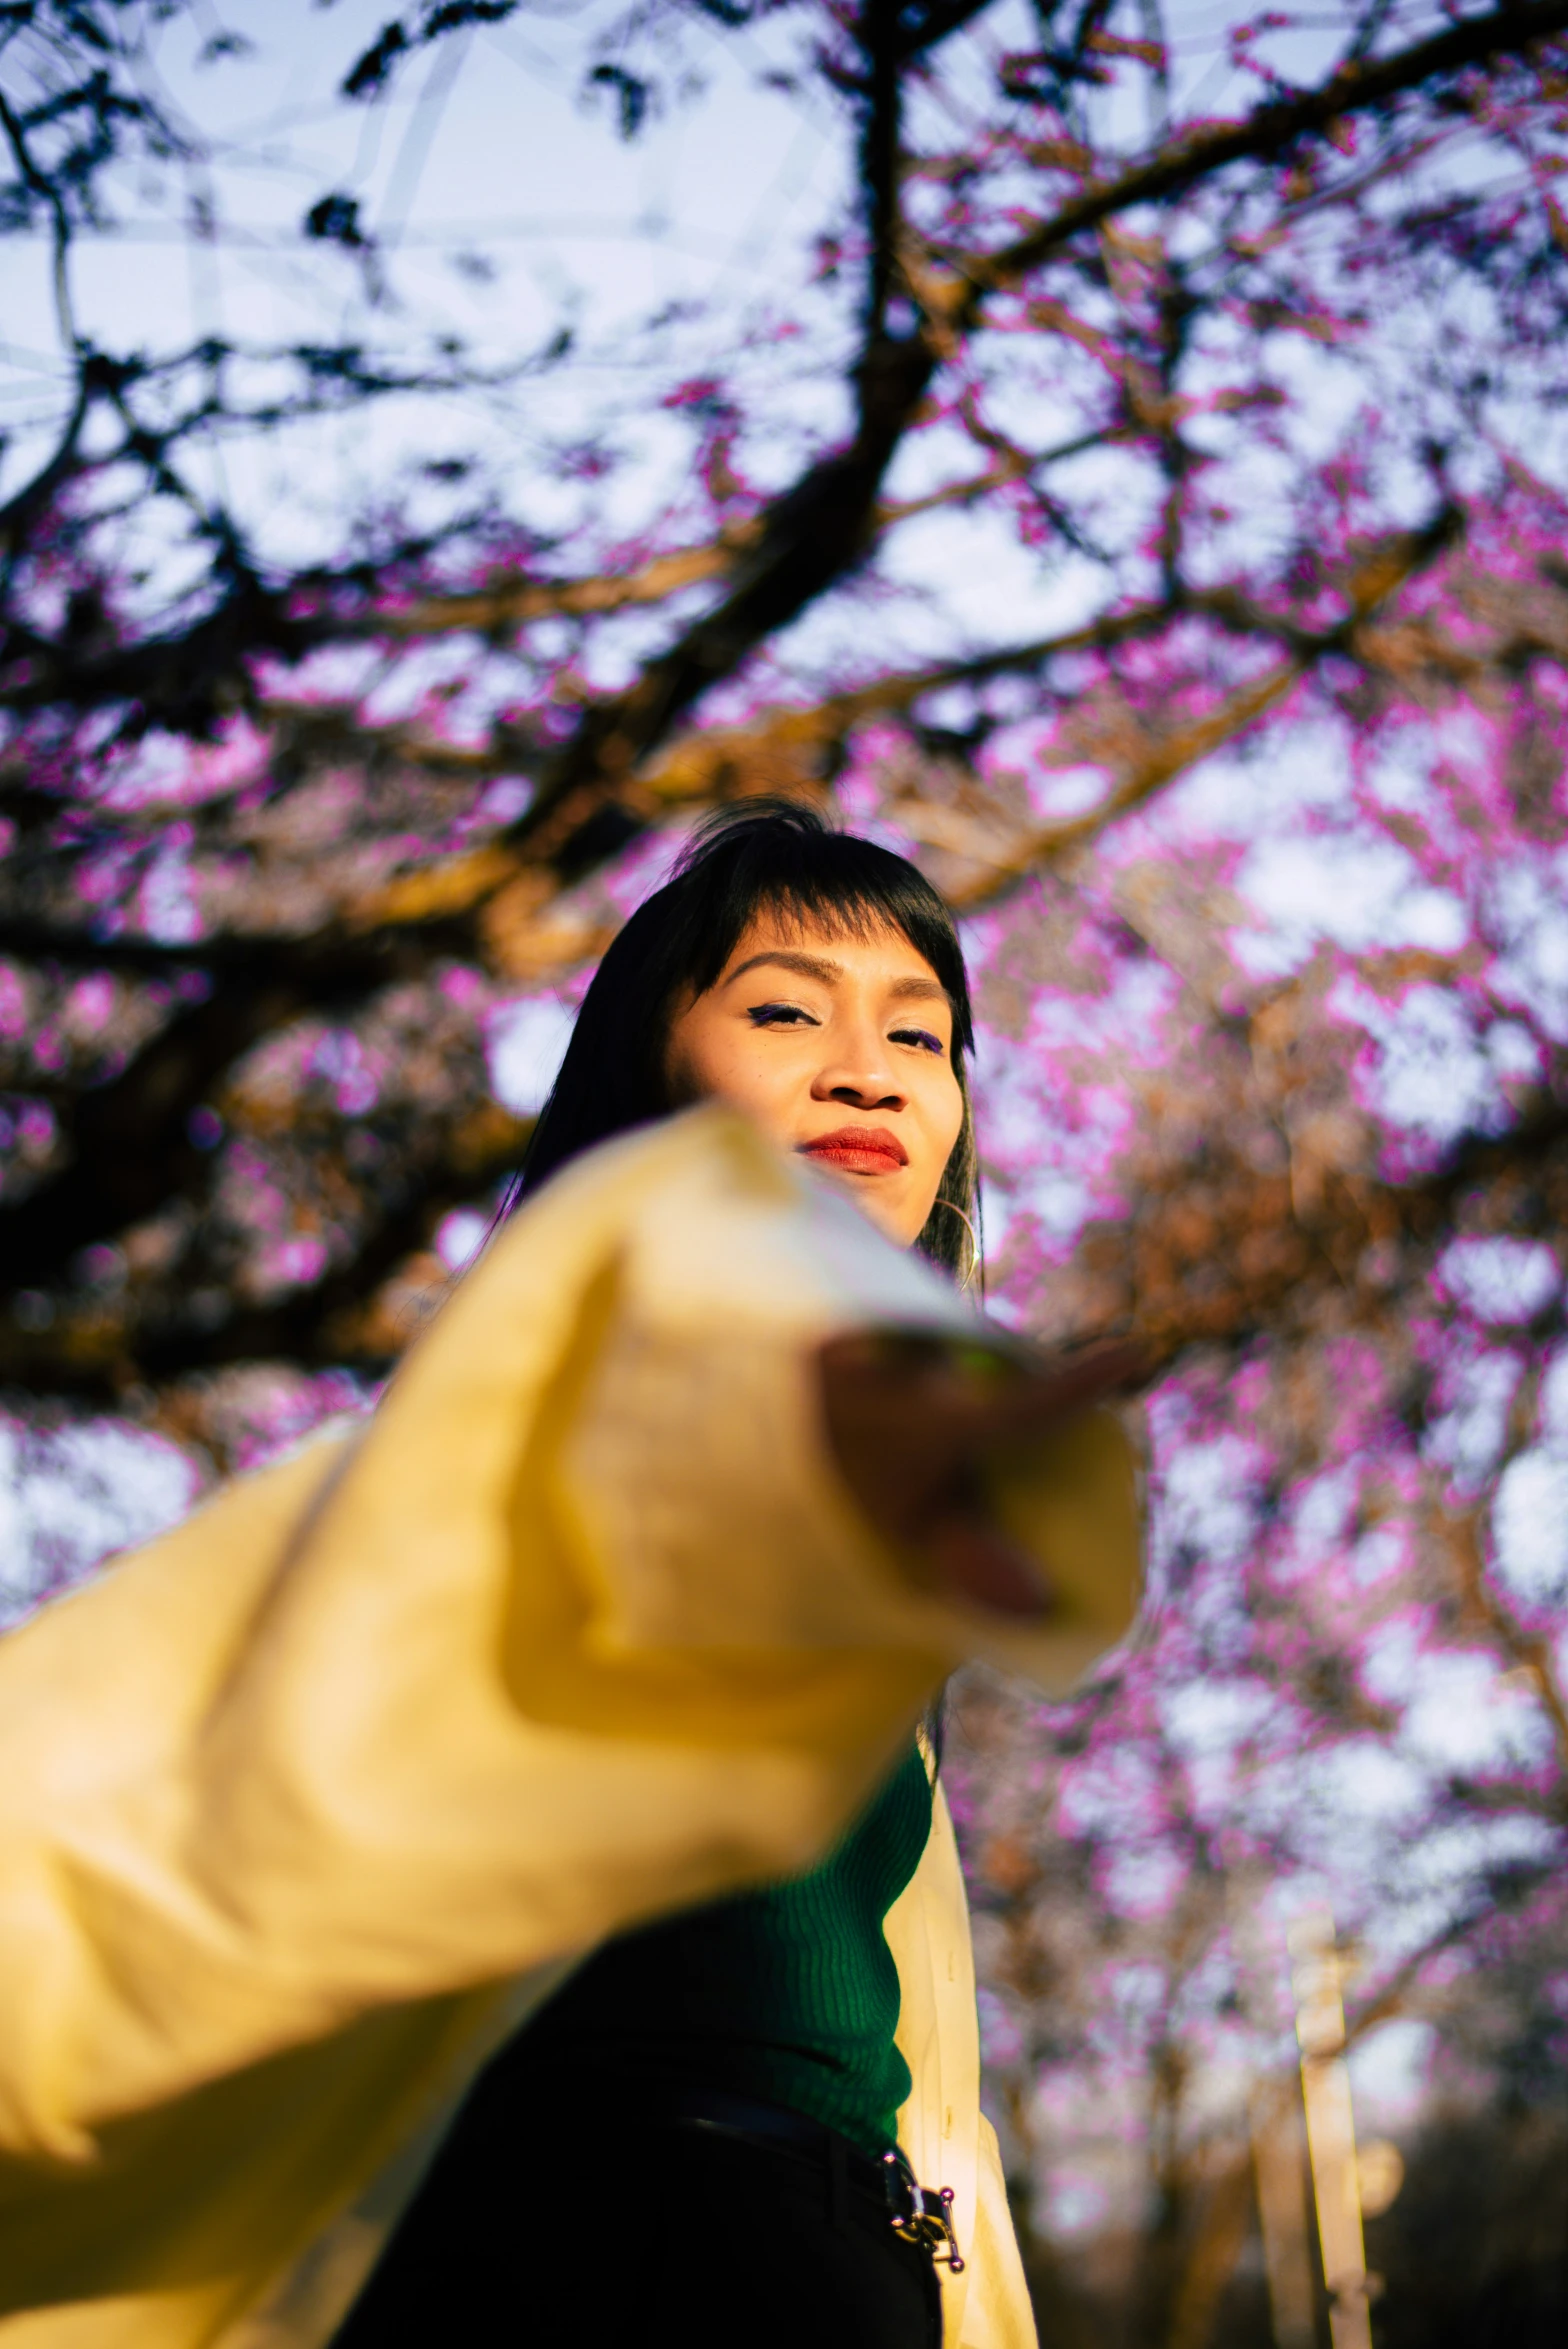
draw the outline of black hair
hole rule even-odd
[[[871,841],[830,828],[812,809],[790,801],[753,801],[710,818],[698,831],[667,882],[632,914],[607,950],[588,989],[552,1090],[543,1108],[503,1211],[508,1212],[569,1160],[604,1139],[664,1116],[673,1106],[665,1075],[666,1046],[676,1003],[685,992],[701,994],[715,984],[748,926],[765,911],[856,937],[887,924],[901,933],[937,975],[953,1009],[953,1063],[964,1101],[963,1124],[917,1246],[930,1260],[960,1275],[977,1255],[977,1160],[964,1060],[973,1051],[973,1016],[962,950],[950,912],[939,894],[908,861]]]

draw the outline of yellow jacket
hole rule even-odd
[[[706,1108],[596,1153],[516,1218],[411,1352],[373,1418],[226,1488],[181,1526],[0,1642],[0,2349],[313,2349],[328,2338],[476,2067],[598,1941],[658,1914],[814,1865],[893,1761],[935,1684],[967,1653],[989,1653],[1064,1686],[1131,1613],[1136,1534],[1127,1453],[1110,1419],[1087,1421],[998,1493],[998,1505],[1039,1547],[1064,1598],[1048,1634],[1021,1635],[917,1592],[839,1487],[815,1423],[812,1350],[831,1331],[891,1323],[973,1330],[961,1301],[721,1110]],[[940,1806],[926,1858],[887,1923],[904,1995],[899,2038],[915,2082],[900,2132],[923,2183],[951,2185],[969,2268],[943,2288],[952,2349],[1013,2349],[1034,2339],[991,2135],[979,2114],[972,1962],[951,1830]]]

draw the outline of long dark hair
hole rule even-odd
[[[721,812],[701,827],[667,883],[632,914],[605,953],[584,1000],[562,1063],[502,1212],[508,1213],[562,1165],[601,1140],[663,1116],[672,1108],[663,1067],[675,1004],[687,990],[700,995],[715,984],[749,924],[768,913],[855,937],[886,925],[898,930],[933,970],[950,999],[954,1030],[953,1063],[964,1101],[963,1124],[916,1248],[934,1262],[962,1276],[977,1254],[977,1160],[965,1064],[973,1049],[973,1015],[962,952],[952,917],[938,893],[908,861],[870,841],[832,829],[811,809],[791,802],[751,800],[741,810]]]

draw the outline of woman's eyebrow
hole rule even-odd
[[[750,957],[733,972],[724,984],[734,984],[743,976],[761,966],[773,966],[830,985],[843,976],[843,966],[831,958],[789,949],[769,949]],[[949,1002],[946,990],[938,980],[910,974],[894,981],[889,990],[890,999],[898,1002],[917,1001]]]
[[[773,965],[829,985],[843,975],[843,966],[832,959],[790,950],[765,950],[750,958],[731,973],[727,984],[731,984],[747,973],[762,965]]]

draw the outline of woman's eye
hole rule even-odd
[[[939,1057],[945,1056],[945,1047],[941,1039],[932,1032],[918,1028],[906,1028],[891,1033],[891,1041],[914,1045]]]
[[[787,1003],[766,1003],[749,1008],[748,1015],[754,1027],[776,1027],[820,1024],[803,1007]]]

